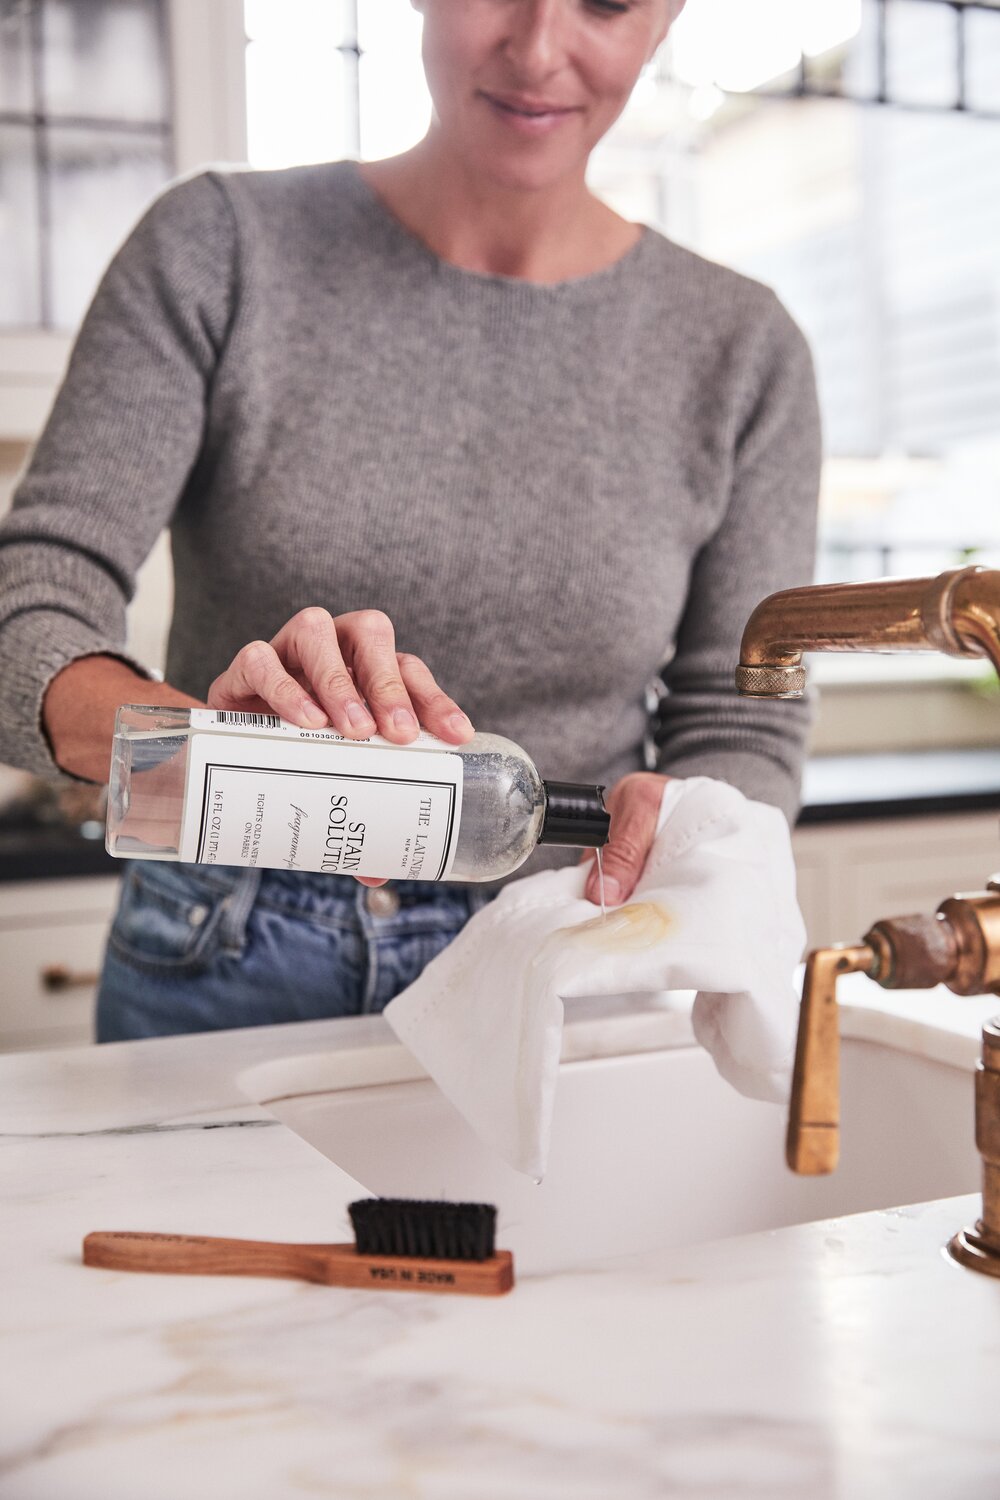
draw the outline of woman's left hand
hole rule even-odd
[[[655,837],[657,820],[664,788],[670,777],[652,772],[634,772],[623,777],[604,798],[611,816],[610,837],[602,852],[606,906],[620,905],[631,897]],[[598,905],[601,899],[595,850],[587,850],[581,861],[592,866],[585,890],[585,897]]]

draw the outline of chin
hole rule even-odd
[[[586,158],[581,159],[575,155],[538,153],[533,156],[529,153],[500,153],[493,151],[481,151],[466,157],[478,178],[506,191],[544,192],[572,180],[583,179],[586,169]]]

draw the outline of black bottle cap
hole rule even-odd
[[[604,787],[552,781],[543,781],[546,803],[542,829],[538,839],[540,843],[585,848],[601,848],[609,841],[610,815],[603,802]]]

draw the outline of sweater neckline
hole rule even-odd
[[[360,201],[369,213],[400,246],[431,267],[438,277],[466,289],[495,289],[513,295],[542,298],[581,295],[608,290],[642,261],[654,233],[646,224],[640,224],[641,233],[636,243],[609,265],[581,276],[548,283],[495,273],[481,272],[459,266],[439,255],[402,223],[363,177],[356,161],[346,160],[340,164]]]

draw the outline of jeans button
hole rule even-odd
[[[367,888],[365,900],[368,912],[373,916],[388,917],[396,915],[400,908],[400,899],[398,893],[387,886]]]

